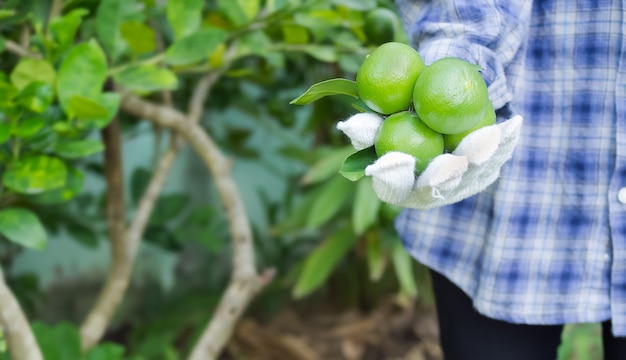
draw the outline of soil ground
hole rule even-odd
[[[226,351],[228,359],[237,360],[423,360],[443,360],[438,343],[438,333],[436,316],[433,310],[403,309],[388,301],[369,313],[365,314],[352,310],[343,313],[312,311],[299,311],[293,308],[287,308],[269,321],[262,321],[251,318],[242,319]]]

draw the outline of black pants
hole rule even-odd
[[[446,278],[435,271],[431,271],[433,286],[435,295],[440,328],[441,344],[446,360],[557,360],[557,350],[561,340],[562,325],[533,325],[513,324],[489,318],[478,313],[472,305],[471,299],[461,290]],[[626,360],[626,338],[619,338],[613,337],[610,330],[611,324],[609,320],[602,324],[605,360]]]

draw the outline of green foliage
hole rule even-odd
[[[350,226],[344,226],[331,235],[320,244],[311,254],[307,259],[303,266],[302,273],[299,277],[293,291],[296,298],[303,297],[319,287],[325,282],[337,264],[353,245],[356,238]]]
[[[57,158],[44,155],[38,155],[36,156],[19,158],[12,162],[3,175],[2,180],[5,187],[18,193],[25,194],[37,194],[58,188],[65,185],[67,171],[64,163]]]
[[[106,115],[101,108],[98,101],[102,93],[102,88],[107,76],[107,65],[106,56],[100,46],[95,40],[77,45],[70,50],[60,66],[56,88],[61,106],[68,114],[71,119],[76,116],[82,119],[86,119],[102,117]],[[95,110],[90,110],[95,104]]]
[[[131,52],[135,55],[139,55],[152,52],[156,50],[156,37],[154,30],[150,27],[142,23],[135,21],[127,21],[120,24],[120,31],[122,36],[130,48]]]
[[[321,234],[328,234],[326,239],[307,256],[302,270],[297,277],[294,292],[295,297],[303,297],[323,287],[345,259],[348,252],[353,249],[364,248],[364,259],[370,281],[380,281],[387,270],[388,259],[390,259],[397,275],[399,300],[404,304],[414,300],[417,295],[415,284],[413,261],[403,248],[393,230],[393,221],[397,213],[393,206],[381,202],[372,191],[370,178],[351,178],[356,184],[337,174],[340,169],[348,174],[350,161],[357,161],[362,152],[358,152],[347,159],[348,165],[342,160],[354,151],[351,146],[335,148],[329,151],[320,151],[319,159],[313,163],[302,178],[302,183],[310,189],[286,219],[276,228],[279,233],[300,234],[305,229],[321,229]]]
[[[600,324],[596,323],[588,323],[586,324],[571,324],[565,326],[562,336],[562,342],[558,350],[557,360],[598,360],[603,359],[603,348],[601,330]]]
[[[400,239],[396,238],[391,247],[391,256],[395,271],[399,281],[400,287],[399,299],[401,303],[408,305],[417,295],[417,289],[412,262],[413,260],[400,241]]]
[[[48,28],[51,38],[43,43],[47,45],[46,49],[49,53],[49,59],[57,61],[56,60],[70,48],[74,43],[77,32],[82,23],[83,19],[89,12],[88,10],[81,8],[77,8],[68,12],[67,14],[51,19]]]
[[[159,67],[153,64],[143,64],[139,65],[131,66],[122,70],[114,76],[116,83],[129,89],[141,93],[147,93],[162,90],[173,90],[177,88],[178,84],[178,80],[176,76],[171,70]]]
[[[354,226],[355,235],[360,236],[368,229],[374,226],[378,219],[379,210],[382,204],[372,190],[371,178],[363,178],[363,179],[357,183],[355,198],[353,205],[352,222]]]
[[[342,163],[339,173],[347,179],[352,181],[356,181],[362,178],[365,174],[365,167],[373,163],[377,159],[377,155],[373,146],[368,148],[358,151],[347,157],[345,159]]]
[[[201,19],[203,4],[203,0],[174,0],[166,2],[166,10],[167,18],[174,34],[174,39],[179,39],[195,32],[199,27],[201,23]]]
[[[102,0],[97,10],[95,20],[95,29],[99,40],[111,60],[115,63],[127,46],[122,35],[121,27],[124,22],[132,19],[141,15],[141,6],[137,1],[131,0]],[[139,36],[144,35],[140,33]]]
[[[166,50],[164,60],[171,65],[188,65],[196,63],[202,60],[206,60],[209,56],[227,37],[227,32],[217,28],[204,28],[177,40]]]
[[[70,359],[81,359],[80,337],[78,329],[70,323],[61,323],[54,326],[49,326],[42,323],[33,323],[32,328],[45,359],[55,360]]]
[[[377,281],[382,278],[386,265],[387,259],[387,255],[385,251],[384,245],[379,232],[371,231],[366,234],[365,240],[366,244],[366,256],[369,272],[369,279],[372,281]]]
[[[47,61],[42,59],[22,58],[15,67],[11,73],[10,76],[11,83],[20,90],[34,82],[41,82],[52,86],[55,82],[56,72],[52,65]]]
[[[17,244],[27,247],[39,249],[45,246],[47,238],[44,229],[36,215],[30,211],[25,209],[12,207],[0,210],[0,233],[9,240]]]
[[[52,326],[39,322],[33,322],[31,326],[36,339],[41,349],[42,354],[46,360],[65,360],[69,359],[82,360],[125,360],[130,358],[125,356],[125,350],[121,346],[111,343],[102,343],[86,352],[82,353],[80,345],[80,337],[78,329],[73,324],[66,322],[59,323]],[[0,360],[11,360],[9,353],[0,350]]]
[[[323,225],[336,215],[344,204],[345,201],[351,196],[352,184],[340,177],[337,176],[320,186],[320,190],[313,202],[311,203],[310,212],[307,220],[306,227],[311,228],[317,228]]]
[[[349,268],[354,275],[362,264],[371,282],[391,281],[394,290],[410,298],[415,296],[410,258],[402,257],[393,233],[393,213],[373,195],[368,179],[360,179],[367,152],[355,152],[334,129],[335,121],[364,106],[356,100],[355,71],[375,45],[364,32],[364,12],[383,6],[391,6],[391,1],[301,0],[187,0],[149,1],[96,0],[90,1],[65,1],[59,13],[52,12],[52,1],[4,1],[0,6],[0,206],[0,247],[42,249],[51,235],[67,236],[88,248],[97,248],[106,233],[104,194],[89,188],[90,182],[104,183],[102,154],[106,147],[98,133],[115,119],[122,125],[124,142],[149,132],[156,139],[154,148],[144,151],[158,159],[163,149],[161,132],[141,125],[141,120],[119,111],[125,93],[133,93],[155,102],[170,96],[167,104],[184,111],[199,76],[210,72],[219,77],[205,107],[208,120],[201,123],[219,147],[235,159],[234,173],[245,167],[256,176],[238,177],[239,190],[247,197],[246,208],[258,216],[251,216],[257,254],[262,266],[274,267],[279,271],[268,295],[277,304],[315,294],[341,275],[337,270]],[[211,314],[230,273],[228,224],[207,173],[201,173],[197,181],[210,188],[204,196],[195,189],[160,193],[142,240],[181,257],[188,251],[202,257],[201,285],[190,285],[192,276],[182,279],[170,298],[150,301],[153,307],[119,314],[121,324],[138,324],[120,344],[103,344],[80,356],[77,327],[65,322],[51,327],[37,322],[32,326],[47,359],[127,359],[183,358]],[[154,170],[139,166],[128,170],[128,214],[133,214]],[[355,289],[367,295],[367,290],[351,281],[343,296]],[[384,277],[392,272],[387,262],[392,262],[397,276]],[[315,83],[332,78],[303,92],[307,84]],[[16,44],[29,56],[13,51]],[[311,104],[310,108],[292,106],[291,104]],[[259,185],[262,175],[270,185]],[[406,35],[397,32],[396,41]]]
[[[342,149],[339,149],[332,151],[311,166],[302,178],[302,183],[305,185],[311,185],[328,179],[336,174],[336,169],[338,169],[346,156],[354,152],[353,148],[350,146],[346,146]]]

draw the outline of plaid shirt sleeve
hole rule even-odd
[[[626,21],[624,0],[533,1],[497,0],[396,0],[405,27],[413,44],[429,63],[443,56],[457,56],[482,65],[494,107],[509,104],[512,111],[525,117],[522,133],[512,159],[503,166],[499,180],[481,193],[455,204],[431,210],[404,210],[396,221],[396,227],[408,252],[420,262],[445,275],[469,295],[478,311],[490,317],[515,323],[557,324],[611,320],[615,336],[626,336]]]
[[[448,56],[457,57],[478,65],[483,69],[483,76],[488,86],[490,99],[497,110],[512,100],[512,95],[506,74],[514,72],[516,68],[507,68],[512,64],[518,64],[515,60],[521,56],[532,1],[494,0],[464,0],[444,1],[398,0],[397,4],[401,17],[412,43],[424,58],[425,63],[429,64],[440,58]]]

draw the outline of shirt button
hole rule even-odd
[[[623,204],[626,204],[626,187],[621,187],[623,188],[619,189],[617,196],[619,202]]]

